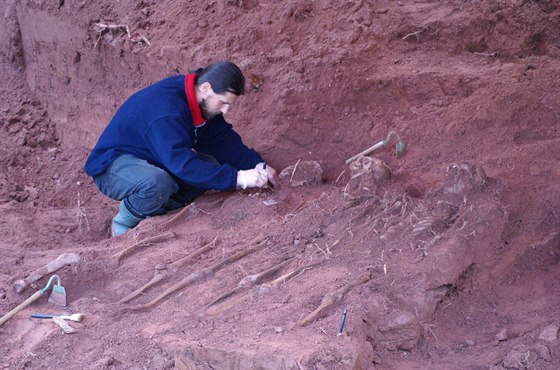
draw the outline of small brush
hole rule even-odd
[[[75,333],[78,331],[72,327],[63,319],[59,317],[53,317],[52,320],[54,322],[62,329],[64,333],[69,334]]]
[[[81,322],[83,318],[84,315],[81,313],[77,313],[68,315],[61,314],[63,315],[45,314],[31,314],[31,317],[34,318],[41,319],[45,319],[60,318],[64,320],[68,320],[77,322]]]

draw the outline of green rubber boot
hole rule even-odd
[[[112,236],[115,237],[120,235],[132,228],[136,226],[142,219],[135,216],[128,210],[123,201],[122,200],[119,206],[119,211],[112,220],[111,231]]]

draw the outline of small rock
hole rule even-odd
[[[198,27],[202,28],[206,28],[208,25],[208,23],[204,20],[199,20],[197,24],[198,26]]]
[[[274,329],[276,333],[281,333],[283,332],[283,328],[281,327],[275,327]]]
[[[372,321],[378,321],[376,337],[382,346],[390,351],[401,350],[411,350],[416,346],[421,335],[421,328],[415,315],[410,312],[404,312],[394,311],[384,317]]]
[[[9,124],[8,128],[8,132],[11,134],[15,134],[20,131],[20,126],[16,124],[12,123],[13,124]]]
[[[509,352],[504,358],[502,364],[505,368],[510,369],[525,369],[528,363],[529,356],[530,354],[529,350],[522,348],[515,348]]]
[[[288,179],[292,187],[312,185],[319,184],[322,182],[322,169],[320,164],[316,161],[300,161],[295,164],[288,167],[282,170],[279,176],[281,179],[286,178]]]
[[[484,170],[480,166],[467,163],[460,163],[458,164],[451,164],[447,169],[445,176],[445,181],[444,190],[450,194],[465,194],[472,191],[479,191],[486,187],[488,180]]]
[[[460,351],[465,348],[473,346],[476,343],[472,340],[466,340],[460,343],[456,346],[455,345],[454,351]]]
[[[544,329],[539,336],[539,339],[550,342],[558,340],[558,333],[559,329],[558,325],[552,324],[551,324],[544,328]]]
[[[536,66],[532,64],[528,64],[526,68],[526,70],[535,70],[536,68]]]
[[[545,360],[545,361],[550,362],[552,358],[551,355],[550,350],[546,345],[542,344],[538,343],[540,344],[535,345],[535,350],[539,357],[540,357]]]
[[[508,339],[508,333],[506,327],[496,334],[495,338],[499,341],[504,341]]]
[[[25,136],[20,136],[16,138],[16,145],[21,146],[23,146],[27,144],[27,137]]]

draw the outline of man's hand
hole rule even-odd
[[[279,179],[277,173],[277,172],[273,167],[269,166],[266,162],[263,162],[256,165],[255,169],[264,169],[267,173],[267,181],[273,186],[277,186],[279,183]]]
[[[237,172],[237,186],[243,189],[255,187],[265,187],[268,181],[268,177],[267,170],[260,168],[256,168],[249,170],[242,170]]]

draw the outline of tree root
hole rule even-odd
[[[301,320],[297,322],[297,326],[305,326],[315,320],[319,318],[330,308],[336,303],[340,302],[343,298],[345,294],[349,292],[353,287],[363,284],[367,282],[371,279],[370,273],[366,273],[359,278],[354,282],[346,285],[338,289],[331,293],[326,294],[323,298],[320,305],[311,313],[307,316]]]

